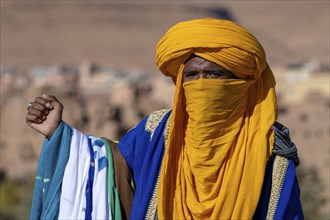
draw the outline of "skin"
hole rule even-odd
[[[45,95],[39,96],[41,97],[36,97],[34,101],[30,102],[33,106],[27,110],[26,121],[27,125],[31,127],[35,130],[42,134],[49,139],[50,139],[53,134],[58,126],[62,119],[63,105],[55,96]],[[183,73],[183,82],[186,82],[202,78],[215,79],[235,79],[237,78],[233,73],[214,63],[197,56],[193,55],[186,61]]]
[[[40,97],[36,97],[34,101],[29,103],[32,103],[32,107],[28,109],[26,117],[26,121],[27,125],[31,127],[48,138],[50,138],[58,126],[62,118],[63,106],[61,102],[59,102],[55,96],[43,95]]]
[[[186,82],[199,79],[201,78],[216,79],[237,79],[237,78],[233,73],[214,63],[197,56],[193,55],[186,61],[185,66],[183,72],[183,82]]]

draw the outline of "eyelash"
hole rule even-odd
[[[193,77],[194,77],[198,74],[196,73],[186,73],[188,74],[184,74],[184,77],[188,78]]]
[[[214,72],[210,73],[207,73],[207,75],[211,75],[220,76],[225,72]]]

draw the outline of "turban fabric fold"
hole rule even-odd
[[[274,139],[271,127],[277,118],[277,108],[275,90],[275,81],[273,74],[266,61],[266,56],[263,48],[256,38],[242,26],[230,21],[205,18],[178,23],[168,30],[158,43],[156,53],[156,64],[163,74],[172,78],[176,85],[173,108],[166,149],[162,165],[158,193],[158,215],[160,219],[251,219],[257,206],[262,187],[266,163],[271,153]],[[191,85],[182,83],[182,75],[185,61],[193,54],[215,63],[232,72],[238,79],[213,82],[202,80]],[[208,83],[216,89],[213,95],[218,102],[193,116],[191,112],[209,104],[207,94],[204,101],[202,95],[195,101],[187,103],[190,97],[196,97],[192,93],[197,90],[204,94],[202,83]],[[229,112],[224,119],[220,117],[223,108]],[[200,136],[204,136],[209,133],[206,140],[195,142]],[[194,125],[190,124],[194,116]],[[233,98],[220,99],[227,96]]]

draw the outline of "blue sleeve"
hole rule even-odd
[[[155,111],[144,119],[134,128],[127,132],[127,133],[119,142],[118,147],[121,153],[127,162],[133,174],[135,189],[131,212],[131,219],[144,219],[147,212],[149,202],[154,192],[165,149],[165,143],[168,119],[172,111],[164,109],[164,110]]]
[[[288,168],[282,187],[282,189],[279,195],[278,201],[273,218],[274,219],[303,220],[304,218],[300,198],[300,191],[298,181],[297,181],[295,164],[293,160],[289,160]],[[267,164],[264,182],[263,187],[257,208],[253,219],[266,219],[267,215],[272,188],[272,177],[274,161],[274,156],[272,156]]]
[[[283,189],[280,195],[279,201],[278,205],[277,210],[274,216],[274,219],[289,219],[300,220],[304,219],[301,203],[300,198],[300,190],[296,175],[296,169],[293,160],[289,160],[289,165],[286,177],[283,185]]]
[[[144,157],[145,157],[148,145],[150,141],[150,133],[145,130],[146,120],[147,122],[147,117],[146,117],[135,127],[129,130],[122,139],[121,138],[118,144],[118,148],[121,153],[127,162],[127,163],[133,174],[134,180],[137,180],[140,174],[141,168],[143,164]]]
[[[61,122],[50,140],[46,139],[43,144],[38,164],[35,186],[34,191],[30,216],[30,219],[54,219],[57,217],[59,209],[59,204],[61,192],[61,185],[66,165],[69,158],[70,150],[70,145],[72,133],[72,128],[63,122]]]

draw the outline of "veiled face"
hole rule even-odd
[[[199,79],[201,78],[216,79],[235,79],[237,78],[233,73],[214,63],[197,56],[193,55],[186,61],[185,66],[183,72],[183,82],[186,82]]]

